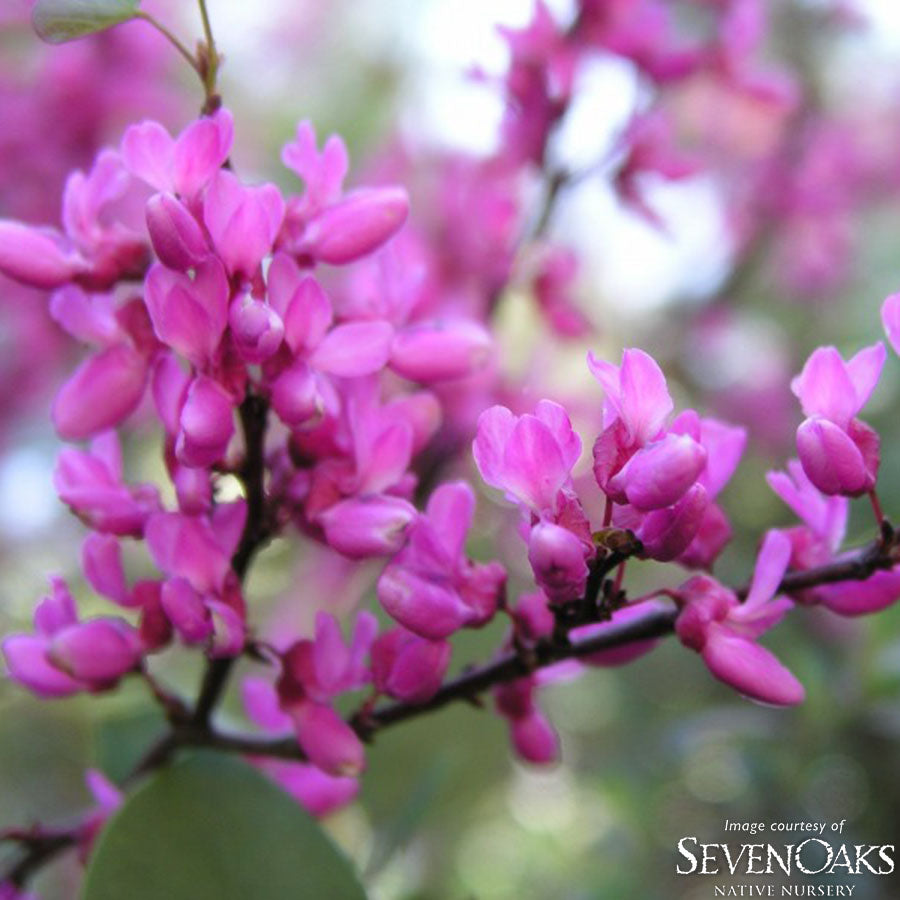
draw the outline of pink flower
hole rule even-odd
[[[148,199],[146,207],[146,216],[148,231],[154,250],[159,260],[168,268],[183,272],[198,265],[210,254],[210,248],[200,224],[187,207],[172,195],[167,193],[159,193]]]
[[[559,738],[549,721],[538,707],[534,695],[538,686],[535,677],[531,676],[500,685],[493,690],[497,710],[508,722],[512,744],[518,756],[525,761],[538,765],[551,764],[559,759]]]
[[[352,559],[360,559],[386,555],[398,551],[404,543],[409,528],[417,516],[417,511],[412,504],[402,498],[384,494],[370,494],[343,500],[331,506],[319,515],[317,520],[323,529],[326,542],[334,549]]]
[[[316,150],[316,134],[309,122],[305,121],[298,126],[296,140],[284,147],[282,161],[306,182],[306,191],[303,196],[289,200],[279,245],[300,259],[340,265],[355,261],[375,251],[391,238],[403,225],[408,215],[409,203],[405,190],[395,187],[360,189],[342,196],[342,183],[347,170],[347,153],[342,141],[334,136],[328,139],[321,154]]]
[[[486,365],[494,348],[492,338],[484,326],[470,319],[443,319],[416,322],[401,329],[394,336],[391,349],[390,367],[405,378],[421,383],[427,383],[467,377]]]
[[[234,400],[215,380],[201,375],[194,379],[189,386],[179,417],[179,428],[175,450],[178,458],[184,465],[192,467],[208,467],[223,458],[234,432]]]
[[[663,373],[653,359],[641,350],[624,350],[620,367],[588,355],[588,366],[605,391],[604,429],[594,445],[594,473],[601,488],[612,501],[646,512],[671,506],[677,502],[697,480],[705,467],[707,454],[699,439],[699,423],[694,421],[692,427],[674,427],[667,434],[665,422],[673,406]]]
[[[573,429],[567,413],[559,404],[543,399],[537,405],[534,415],[528,414],[516,417],[505,407],[495,406],[480,414],[473,452],[480,474],[486,483],[503,491],[510,500],[526,507],[539,516],[553,517],[565,502],[560,492],[571,485],[571,471],[581,453],[581,440]]]
[[[112,297],[104,294],[90,295],[71,285],[57,291],[51,299],[50,310],[54,319],[75,338],[99,346],[100,350],[81,364],[61,388],[53,404],[52,416],[57,432],[64,438],[76,440],[92,436],[119,423],[132,413],[143,397],[148,377],[150,359],[159,346],[152,337],[146,311],[138,299],[117,307]]]
[[[186,579],[193,589],[201,593],[220,593],[224,590],[226,578],[230,570],[230,560],[238,544],[246,515],[246,504],[242,500],[217,506],[211,516],[191,516],[178,513],[162,512],[152,515],[146,525],[145,535],[149,551],[159,569],[169,577]]]
[[[432,640],[441,640],[462,627],[480,627],[491,619],[504,595],[506,575],[499,563],[475,564],[466,557],[464,548],[465,538],[473,519],[475,499],[471,488],[464,481],[441,485],[433,493],[424,512],[410,528],[407,543],[386,567],[378,581],[378,597],[386,611],[399,623],[417,635]]]
[[[714,500],[730,479],[737,467],[743,453],[747,438],[746,429],[711,418],[699,418],[695,412],[689,410],[682,413],[672,424],[672,431],[686,431],[694,436],[706,451],[706,465],[698,477],[698,484],[704,488],[709,501],[697,532],[690,544],[678,557],[679,562],[687,566],[701,568],[710,568],[732,536],[732,529],[726,514]]]
[[[810,482],[798,460],[788,462],[788,472],[768,472],[767,477],[770,486],[805,524],[785,531],[792,545],[791,564],[798,569],[806,569],[826,564],[850,556],[838,553],[845,536],[849,506],[848,498],[840,495],[824,495]],[[865,580],[854,580],[822,585],[796,593],[797,602],[820,603],[837,614],[849,616],[863,615],[881,610],[893,604],[900,596],[900,572],[893,570],[876,572]]]
[[[159,340],[198,366],[203,367],[213,358],[226,327],[228,318],[229,285],[222,265],[214,256],[197,265],[194,277],[168,269],[158,264],[151,266],[145,281],[145,299],[154,330]]]
[[[869,398],[877,383],[886,354],[883,344],[879,342],[860,351],[846,363],[834,347],[820,347],[810,356],[800,374],[792,381],[791,389],[800,400],[807,419],[799,426],[797,433],[798,455],[808,478],[823,494],[857,496],[874,488],[879,462],[879,439],[876,432],[856,417]]]
[[[228,158],[233,140],[233,121],[229,110],[220,109],[215,115],[198,119],[187,126],[177,138],[172,138],[163,126],[154,121],[148,120],[128,128],[123,137],[121,147],[122,157],[129,171],[159,191],[177,194],[188,202],[194,199],[211,180]]]
[[[3,639],[2,648],[11,678],[43,697],[60,697],[83,691],[102,691],[114,687],[123,675],[135,669],[143,655],[144,647],[137,631],[122,619],[109,617],[78,621],[75,606],[65,582],[57,577],[51,580],[51,593],[41,601],[34,614],[35,635],[13,634]]]
[[[537,584],[547,596],[551,604],[564,604],[577,599],[583,595],[588,573],[588,560],[592,554],[591,549],[584,541],[567,528],[548,522],[538,522],[531,530],[528,542],[528,556]]]
[[[232,274],[239,273],[247,277],[253,276],[264,257],[269,254],[284,217],[285,203],[277,186],[268,183],[257,187],[244,186],[230,171],[218,171],[211,180],[204,201],[204,221],[218,255]]]
[[[160,509],[157,489],[151,485],[127,486],[123,481],[121,450],[116,432],[109,431],[92,440],[88,452],[66,447],[60,454],[54,474],[54,485],[61,499],[87,524],[97,531],[120,535],[141,536],[148,518]]]
[[[421,637],[401,627],[397,627],[379,635],[372,647],[372,673],[375,686],[378,691],[404,702],[413,703],[423,703],[430,699],[438,690],[449,665],[452,649],[450,642],[443,640],[433,641]]]
[[[365,766],[363,747],[356,733],[329,705],[337,694],[363,685],[372,678],[364,662],[377,630],[377,622],[371,614],[363,612],[358,615],[350,646],[345,645],[335,618],[321,611],[317,616],[315,639],[298,641],[290,647],[282,657],[282,674],[277,685],[281,709],[290,717],[299,743],[311,762],[327,774],[339,776],[358,775]]]
[[[708,576],[695,576],[678,589],[678,601],[682,608],[676,623],[676,631],[682,643],[698,652],[714,676],[750,698],[776,705],[792,705],[803,701],[805,694],[802,685],[771,653],[754,642],[758,637],[777,623],[792,605],[788,599],[774,597],[789,562],[791,551],[790,541],[778,531],[769,531],[758,556],[750,591],[742,604],[733,592]]]

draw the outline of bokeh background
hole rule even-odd
[[[545,689],[545,706],[563,738],[563,762],[550,770],[527,768],[511,760],[503,721],[484,711],[462,705],[378,735],[359,800],[325,824],[361,868],[374,899],[706,898],[717,880],[675,877],[677,839],[725,840],[723,821],[846,820],[847,843],[894,843],[900,833],[900,609],[861,620],[845,620],[816,610],[793,616],[768,642],[808,688],[808,701],[797,709],[773,710],[749,703],[710,678],[698,658],[671,639],[625,670],[597,670]],[[588,178],[561,198],[549,232],[581,255],[575,300],[596,329],[588,339],[559,340],[540,324],[533,298],[515,284],[500,300],[503,365],[533,395],[576,401],[587,446],[599,421],[600,395],[582,363],[588,348],[616,359],[622,346],[642,346],[660,359],[678,402],[746,424],[752,437],[744,463],[723,497],[737,535],[717,568],[723,581],[745,582],[762,529],[792,520],[763,480],[766,469],[784,465],[800,415],[787,383],[815,345],[834,342],[845,354],[879,337],[878,307],[900,284],[900,6],[889,0],[842,4],[776,0],[764,56],[801,63],[835,129],[836,150],[807,168],[818,187],[845,182],[849,166],[866,167],[869,186],[840,209],[815,210],[791,231],[769,234],[752,255],[737,249],[728,226],[734,211],[727,167],[646,188],[663,229],[622,208],[603,176]],[[300,117],[310,117],[321,135],[337,130],[350,146],[355,180],[370,181],[397,147],[424,161],[440,152],[491,153],[503,109],[498,83],[508,58],[496,24],[521,26],[532,13],[532,0],[210,0],[214,28],[226,58],[222,91],[238,122],[236,163],[241,170],[288,184],[277,153]],[[22,23],[22,4],[0,15],[0,215],[55,221],[59,187],[69,167],[86,164],[102,142],[116,142],[126,121],[154,115],[175,128],[193,116],[198,93],[179,63],[136,23],[91,42],[53,49],[42,46]],[[77,353],[44,317],[42,297],[4,282],[0,287],[0,633],[25,628],[48,571],[77,577],[81,528],[56,499],[50,476],[59,447],[46,415],[55,386]],[[89,764],[122,777],[161,725],[139,686],[126,685],[110,696],[41,703],[0,679],[0,824],[67,820],[88,802],[82,775]],[[310,623],[316,607],[345,610],[372,599],[373,567],[338,572],[290,538],[267,549],[252,575],[248,595],[258,612]],[[575,168],[602,155],[634,109],[641,88],[630,64],[610,57],[588,72],[553,152]],[[892,357],[866,416],[883,434],[882,497],[888,516],[900,516],[900,363]],[[505,512],[487,492],[480,499],[475,556],[498,544],[520,590],[528,588],[527,565]],[[767,144],[751,109],[737,109],[715,123],[749,159]],[[138,475],[163,478],[157,443],[139,428],[128,439],[129,464]],[[453,663],[482,660],[502,640],[503,623],[457,642]],[[72,859],[37,881],[47,899],[74,897],[79,865]],[[173,650],[159,665],[170,682],[189,693],[199,674],[194,660]],[[850,883],[864,900],[900,896],[897,878],[832,878],[821,883]],[[673,99],[687,143],[703,131],[703,94]],[[627,585],[635,593],[682,577],[675,568],[644,564],[629,573]],[[850,544],[871,535],[871,511],[859,501],[851,517]],[[191,3],[160,7],[187,34],[199,32]],[[117,66],[145,71],[142,90],[119,91]],[[224,715],[245,724],[233,696]],[[571,14],[570,2],[548,3],[562,19]],[[93,102],[98,82],[109,100],[103,109]]]

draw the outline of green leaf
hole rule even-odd
[[[56,44],[74,40],[98,32],[134,18],[138,13],[141,0],[37,0],[33,9],[32,16],[33,25],[39,36],[47,42]]]
[[[102,832],[90,860],[82,900],[285,900],[289,898],[364,900],[365,894],[352,867],[303,807],[245,762],[211,753],[202,753],[157,774],[131,796]]]
[[[448,781],[450,774],[450,761],[447,755],[442,754],[434,758],[414,781],[405,798],[400,804],[397,813],[384,828],[376,841],[373,851],[365,870],[367,880],[371,879],[384,868],[396,852],[406,846],[412,838],[441,790]]]

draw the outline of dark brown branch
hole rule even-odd
[[[678,611],[674,607],[655,609],[640,618],[621,623],[610,623],[602,634],[578,641],[552,639],[538,642],[526,658],[519,652],[511,651],[482,666],[468,670],[446,684],[427,702],[418,704],[391,702],[353,718],[352,724],[363,739],[370,740],[382,729],[438,710],[458,701],[472,702],[494,687],[529,675],[536,669],[569,659],[578,659],[640,641],[663,638],[673,632]],[[129,777],[129,782],[168,761],[175,752],[184,747],[204,747],[230,753],[302,761],[305,756],[293,737],[270,739],[258,736],[222,733],[211,729],[208,719],[199,724],[193,721],[177,725],[154,746]],[[880,538],[850,558],[812,569],[788,573],[779,586],[779,593],[790,593],[830,583],[865,580],[878,571],[891,569],[895,565],[900,538],[886,522]],[[28,849],[1,879],[22,885],[32,872],[78,841],[77,828],[67,832],[27,835],[25,839],[13,830],[0,835],[0,840],[20,840]],[[603,578],[632,553],[633,549],[611,552],[600,560],[593,572],[591,592],[604,590]],[[597,622],[609,615],[603,604],[593,602]],[[737,596],[746,597],[747,586],[736,589]]]
[[[242,581],[255,554],[271,537],[271,524],[267,513],[264,478],[265,474],[264,443],[267,423],[268,405],[264,398],[248,392],[241,404],[239,414],[244,436],[245,456],[238,475],[244,487],[247,505],[247,517],[239,544],[232,560],[232,569]],[[233,657],[210,660],[206,668],[192,719],[195,726],[206,725],[223,692],[234,662]]]
[[[78,840],[80,828],[52,833],[42,833],[36,832],[26,838],[17,838],[18,841],[26,846],[27,850],[19,859],[0,879],[0,885],[7,882],[19,887],[24,886],[33,873],[76,844]]]

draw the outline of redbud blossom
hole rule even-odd
[[[684,644],[698,651],[714,676],[752,699],[776,705],[791,705],[801,702],[805,695],[802,685],[771,653],[754,642],[758,637],[777,623],[792,605],[788,599],[774,597],[788,564],[791,552],[790,541],[778,531],[769,531],[759,554],[750,590],[744,603],[740,603],[734,593],[708,576],[694,576],[677,591],[682,610],[676,622],[677,634]]]
[[[806,419],[797,430],[798,455],[809,480],[825,494],[855,496],[871,490],[875,483],[879,461],[879,439],[877,433],[855,417],[868,400],[877,383],[886,355],[884,345],[879,342],[860,351],[846,363],[834,347],[819,347],[808,359],[800,375],[792,380],[791,389],[800,400]]]

